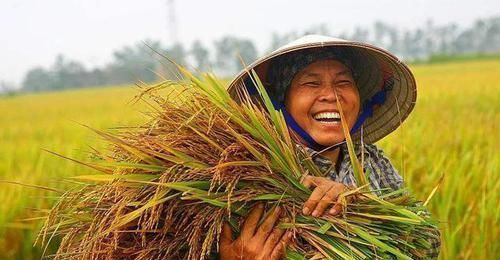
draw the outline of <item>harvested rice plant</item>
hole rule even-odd
[[[424,65],[413,66],[419,89],[418,103],[415,111],[403,127],[380,143],[404,177],[407,184],[419,199],[425,200],[439,182],[439,187],[429,204],[429,209],[440,223],[442,238],[441,259],[469,258],[480,259],[490,259],[497,255],[500,249],[497,242],[499,209],[498,202],[499,143],[496,128],[500,119],[500,60]],[[101,137],[79,124],[85,124],[95,129],[114,131],[113,127],[136,125],[146,122],[147,116],[140,113],[151,110],[147,103],[132,104],[128,102],[138,93],[133,87],[115,87],[0,98],[1,123],[0,136],[0,179],[26,184],[1,183],[0,196],[3,202],[0,206],[0,258],[25,259],[37,257],[44,251],[49,254],[54,252],[55,247],[31,246],[44,219],[36,219],[47,214],[40,209],[49,209],[55,200],[56,192],[37,188],[39,186],[63,189],[69,185],[62,177],[99,174],[98,172],[52,155],[42,149],[50,150],[69,157],[85,160],[93,153],[93,147],[102,151],[105,147]]]

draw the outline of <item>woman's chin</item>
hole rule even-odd
[[[340,143],[344,141],[345,138],[343,134],[341,135],[324,136],[316,138],[313,137],[314,140],[319,144],[326,147],[335,145]]]

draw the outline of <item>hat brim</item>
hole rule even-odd
[[[228,90],[233,97],[237,97],[238,89],[245,88],[243,81],[250,75],[250,71],[254,70],[262,81],[266,78],[267,71],[270,63],[273,59],[282,55],[302,50],[318,48],[340,48],[349,53],[352,58],[352,62],[356,63],[355,67],[358,74],[357,81],[357,85],[360,91],[360,96],[362,101],[373,96],[380,88],[384,83],[384,78],[391,77],[394,82],[391,90],[387,92],[386,99],[383,104],[373,109],[373,115],[364,121],[362,129],[353,135],[353,139],[358,142],[373,143],[388,135],[400,126],[409,115],[414,108],[417,96],[417,92],[415,79],[409,68],[395,56],[383,49],[364,43],[344,40],[321,36],[306,36],[271,53],[259,59],[248,66],[242,71],[230,82]]]

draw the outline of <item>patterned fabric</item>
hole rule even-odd
[[[382,150],[378,149],[375,145],[369,144],[365,144],[363,149],[364,165],[363,165],[365,172],[369,173],[369,182],[372,190],[376,191],[378,196],[385,192],[389,192],[400,189],[404,187],[403,180],[389,160],[384,154]],[[315,155],[315,151],[309,148],[305,148],[308,153],[312,156],[315,163],[328,177],[334,181],[339,182],[351,187],[357,187],[352,165],[348,156],[347,146],[345,144],[340,147],[339,160],[340,164],[337,171],[333,163],[326,157],[319,155]],[[422,259],[437,259],[441,243],[439,230],[436,228],[433,233],[429,242],[433,245],[423,253],[426,256]],[[358,158],[361,158],[361,150],[359,145],[355,148]],[[429,211],[424,213],[430,215]]]

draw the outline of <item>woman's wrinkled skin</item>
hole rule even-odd
[[[340,121],[334,121],[320,120],[316,117],[329,113],[339,114],[339,109],[337,106],[337,97],[338,97],[348,124],[351,128],[354,126],[360,110],[359,93],[349,68],[337,61],[329,59],[315,62],[304,68],[295,75],[287,92],[285,102],[286,109],[302,129],[303,129],[318,143],[324,146],[330,146],[342,142],[345,138]]]
[[[330,146],[341,142],[345,139],[340,122],[335,118],[339,112],[337,105],[337,97],[340,102],[349,128],[353,127],[360,111],[360,100],[359,93],[350,70],[345,65],[338,61],[330,59],[317,61],[304,68],[295,75],[286,94],[285,106],[298,125],[303,129],[318,143],[324,146]],[[261,222],[264,208],[261,204],[253,209],[246,219],[240,236],[233,241],[231,229],[227,223],[223,228],[220,245],[220,259],[250,259],[254,260],[267,259],[281,259],[287,246],[291,241],[292,233],[276,227],[280,222],[279,215],[279,208],[275,209]],[[321,216],[325,213],[335,215],[342,211],[342,206],[336,203],[339,195],[347,189],[344,184],[332,181],[327,177],[306,176],[303,180],[303,184],[314,191],[304,205],[302,211],[303,215]],[[339,148],[322,154],[327,157],[333,162],[337,162],[339,155]],[[259,227],[258,223],[263,223]]]

